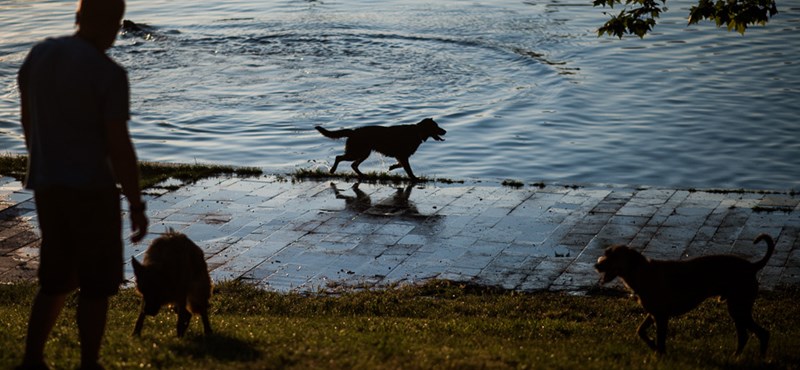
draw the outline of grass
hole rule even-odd
[[[175,179],[190,183],[205,178],[222,175],[251,176],[259,176],[263,174],[261,169],[253,167],[240,167],[206,164],[169,164],[150,162],[140,162],[139,165],[141,178],[140,185],[143,188],[151,188],[158,184],[170,179]]]
[[[548,292],[523,294],[436,280],[424,285],[376,291],[351,291],[336,295],[280,294],[258,290],[244,283],[228,282],[217,285],[212,302],[211,322],[216,333],[204,338],[198,318],[194,320],[185,339],[174,337],[175,314],[166,310],[146,320],[141,339],[131,337],[140,299],[130,288],[113,298],[102,355],[106,368],[212,368],[217,369],[284,368],[369,369],[492,368],[697,369],[706,368],[797,368],[800,363],[800,321],[794,308],[800,295],[797,289],[763,294],[756,303],[756,319],[773,333],[767,360],[759,361],[754,337],[740,358],[730,357],[735,345],[734,330],[723,304],[711,300],[685,316],[672,320],[667,356],[654,356],[634,333],[643,313],[631,298],[612,295],[574,296]],[[21,361],[27,316],[35,288],[34,284],[0,285],[0,314],[3,318],[0,338],[0,368],[8,368]],[[47,348],[47,359],[58,368],[76,368],[79,360],[77,335],[73,320],[75,303],[73,299],[59,320]]]
[[[140,176],[140,185],[143,189],[154,188],[174,189],[179,185],[159,185],[169,179],[176,179],[183,183],[190,183],[205,178],[222,175],[251,176],[257,176],[262,175],[262,170],[254,167],[240,167],[206,164],[170,164],[150,162],[139,162]],[[27,157],[23,155],[0,155],[0,175],[9,176],[21,181],[25,175],[27,163]]]
[[[140,174],[140,186],[144,189],[163,188],[171,191],[185,183],[191,183],[200,179],[222,175],[249,176],[259,176],[264,173],[261,169],[253,167],[241,167],[207,164],[176,164],[149,162],[139,162]],[[293,179],[302,180],[317,180],[340,179],[347,181],[359,180],[367,183],[400,184],[409,182],[408,177],[401,175],[384,172],[370,172],[365,174],[364,178],[360,179],[354,174],[349,173],[331,174],[320,169],[299,169],[290,175]],[[27,157],[23,155],[0,155],[0,175],[9,176],[21,181],[24,179],[27,163]],[[465,181],[442,178],[432,178],[420,177],[420,182],[437,182],[445,184],[462,183]],[[179,184],[164,184],[169,179],[179,180]]]
[[[7,154],[5,155],[0,155],[0,175],[12,177],[21,181],[24,177],[26,172],[27,162],[27,157],[20,155],[13,155]]]
[[[520,181],[511,179],[507,179],[503,181],[502,181],[501,185],[514,188],[520,188],[524,186],[524,183]]]
[[[327,171],[320,169],[297,169],[292,175],[293,179],[304,180],[309,179],[316,180],[341,179],[346,181],[359,180],[368,183],[378,183],[385,184],[389,183],[398,184],[410,181],[407,177],[400,175],[393,174],[385,172],[367,172],[361,179],[354,173],[343,172],[336,174],[332,174]],[[424,177],[419,177],[421,182],[431,181]]]
[[[398,184],[407,183],[411,180],[407,176],[385,172],[367,172],[361,179],[354,173],[345,172],[332,174],[327,171],[319,169],[298,169],[291,175],[294,179],[303,180],[309,179],[316,180],[341,179],[347,181],[358,181],[375,184],[375,183],[384,184]],[[456,180],[445,178],[430,178],[423,176],[418,176],[418,182],[437,182],[446,184],[461,183],[465,182],[462,180]]]
[[[791,213],[794,209],[794,207],[788,206],[756,206],[752,207],[753,212],[760,213],[767,213],[776,212]]]
[[[788,191],[759,190],[747,189],[708,189],[704,189],[688,188],[687,191],[691,193],[702,191],[703,192],[715,194],[764,194],[768,195],[770,194],[789,195],[793,197],[799,194],[794,188]]]

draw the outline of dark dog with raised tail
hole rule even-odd
[[[146,314],[154,317],[163,305],[171,305],[178,315],[177,336],[182,337],[187,330],[193,313],[201,316],[205,335],[211,334],[212,330],[208,318],[209,302],[212,286],[203,251],[185,235],[171,230],[153,241],[145,253],[143,262],[139,263],[135,258],[131,258],[135,276],[137,289],[143,297],[143,303],[134,330],[134,335],[140,336]]]
[[[758,293],[757,272],[763,268],[773,253],[775,246],[773,239],[768,234],[762,234],[754,239],[754,245],[764,240],[767,244],[767,254],[758,262],[750,262],[737,256],[729,255],[708,255],[681,261],[651,260],[632,248],[622,245],[612,246],[606,249],[604,255],[599,258],[595,266],[596,270],[602,274],[602,284],[608,283],[617,277],[621,278],[626,286],[631,289],[648,315],[640,325],[637,332],[649,347],[659,353],[665,353],[668,319],[690,311],[706,299],[712,297],[718,297],[727,302],[728,310],[735,324],[737,335],[737,347],[734,355],[740,355],[748,340],[749,332],[753,332],[759,340],[762,358],[766,353],[769,340],[769,332],[755,322],[752,316],[754,302]],[[655,322],[656,328],[656,340],[651,339],[647,331]]]
[[[409,163],[410,156],[414,154],[420,145],[429,138],[439,141],[445,141],[441,136],[447,134],[432,118],[427,118],[414,125],[382,126],[371,126],[349,129],[330,131],[319,126],[314,127],[326,137],[336,139],[346,137],[345,153],[336,157],[329,173],[334,173],[341,161],[353,161],[351,167],[360,178],[364,176],[357,167],[374,151],[396,159],[398,163],[391,165],[389,171],[403,167],[410,179],[416,181],[418,177],[414,175]]]

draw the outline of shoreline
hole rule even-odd
[[[205,178],[217,176],[242,176],[247,177],[270,176],[280,179],[291,179],[291,181],[337,181],[360,182],[372,184],[411,184],[405,175],[385,172],[367,172],[365,178],[360,181],[354,173],[344,172],[331,174],[321,169],[301,169],[284,173],[264,172],[262,168],[224,164],[202,163],[189,164],[183,163],[139,161],[142,174],[143,189],[152,188],[172,188]],[[693,192],[701,192],[727,194],[733,193],[782,194],[793,196],[799,195],[800,191],[793,188],[777,189],[742,188],[727,188],[714,186],[704,187],[693,187],[644,184],[620,184],[609,182],[526,181],[510,178],[490,178],[486,179],[472,178],[456,179],[422,176],[419,185],[428,184],[443,186],[454,184],[494,184],[505,187],[514,188],[532,187],[541,189],[550,186],[569,188],[602,187],[616,188],[623,187],[636,187],[641,189],[668,188]],[[24,178],[27,156],[23,154],[7,154],[0,154],[0,177],[8,176],[20,181]],[[178,185],[172,180],[179,180]]]
[[[360,183],[334,178],[303,180],[264,174],[256,176],[234,176],[209,177],[172,187],[152,188],[147,194],[151,233],[143,243],[132,245],[126,241],[126,260],[143,253],[148,242],[170,227],[185,233],[204,249],[214,281],[245,280],[267,290],[286,292],[357,286],[377,288],[440,279],[525,291],[563,291],[584,294],[596,288],[594,262],[608,244],[631,244],[655,259],[678,259],[707,254],[732,253],[754,260],[764,251],[751,243],[756,235],[765,231],[778,241],[776,252],[760,276],[764,290],[800,283],[800,198],[794,193],[733,190],[687,190],[653,187],[599,184],[577,185],[545,184],[509,186],[493,181],[403,184]],[[38,233],[32,196],[15,180],[0,176],[0,220],[6,227],[0,235],[0,281],[12,281],[18,277],[31,278],[37,264]],[[126,265],[126,275],[131,275],[130,265]]]

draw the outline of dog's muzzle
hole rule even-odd
[[[442,129],[436,134],[431,135],[432,138],[437,141],[444,141],[446,140],[439,135],[444,135],[448,132],[446,130]]]
[[[612,281],[614,277],[607,273],[605,261],[606,261],[606,256],[602,256],[598,258],[597,262],[594,266],[597,272],[601,274],[601,284],[605,284],[609,282],[611,279]]]
[[[600,256],[594,266],[597,271],[602,273],[604,269],[605,265],[606,256]]]

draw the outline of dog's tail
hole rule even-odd
[[[753,242],[755,245],[762,241],[766,241],[768,249],[766,254],[760,261],[753,263],[753,267],[757,270],[762,269],[767,263],[769,259],[773,253],[775,248],[775,243],[771,236],[765,233],[762,233],[755,238]]]
[[[344,129],[335,131],[331,131],[324,128],[320,126],[315,126],[315,129],[319,131],[323,135],[329,138],[338,139],[344,137],[350,137],[353,131],[352,129]]]

